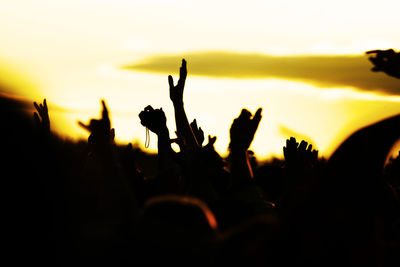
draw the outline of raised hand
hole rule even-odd
[[[108,111],[106,104],[104,100],[102,100],[102,117],[99,119],[91,119],[89,124],[85,124],[80,121],[78,123],[83,129],[87,130],[90,134],[89,139],[88,137],[89,145],[93,148],[103,148],[112,144],[113,144],[115,136],[115,132],[114,128],[111,128],[111,124]]]
[[[168,129],[166,125],[166,117],[164,112],[162,108],[158,109],[153,109],[153,107],[149,105],[141,112],[140,111],[139,117],[141,121],[141,124],[149,129],[156,134],[159,135],[163,133],[167,133]]]
[[[318,151],[312,149],[312,145],[303,140],[299,144],[294,137],[286,140],[286,145],[283,149],[285,161],[284,165],[283,194],[280,203],[280,211],[291,219],[290,220],[294,219],[291,216],[300,212],[306,207],[308,206],[311,199],[310,197],[316,188],[319,180],[318,177]]]
[[[50,133],[50,122],[48,112],[47,102],[45,98],[43,101],[43,104],[39,103],[39,105],[35,102],[33,102],[35,108],[37,112],[34,112],[33,119],[34,117],[34,121],[38,128],[42,130],[45,133]]]
[[[400,52],[396,53],[393,49],[390,49],[386,50],[371,50],[366,52],[366,54],[371,55],[369,59],[374,65],[373,69],[371,70],[375,72],[382,71],[389,75],[393,77],[400,78]]]
[[[190,125],[194,135],[195,135],[197,142],[199,146],[202,146],[203,143],[205,138],[204,137],[204,133],[200,126],[199,128],[197,125],[197,122],[195,118],[192,123]]]
[[[294,137],[290,137],[292,138],[286,140],[286,147],[283,147],[283,149],[285,160],[285,164],[288,166],[300,166],[305,168],[314,166],[318,160],[318,151],[312,149],[312,144],[308,144],[306,141],[302,140],[300,144],[299,144]]]
[[[213,148],[217,138],[216,136],[212,137],[210,136],[212,135],[208,135],[208,142],[206,146],[205,147]]]
[[[176,86],[174,86],[173,79],[171,75],[168,76],[168,80],[170,89],[170,98],[173,103],[175,114],[175,118],[177,134],[180,140],[182,145],[180,145],[181,150],[189,150],[196,149],[200,146],[197,142],[196,137],[190,125],[184,108],[183,101],[183,94],[187,72],[186,62],[185,59],[182,59],[182,64],[180,68],[180,77]]]
[[[168,79],[170,90],[170,97],[171,101],[175,104],[178,104],[183,103],[183,94],[185,83],[185,82],[187,75],[187,71],[186,60],[182,58],[182,64],[180,68],[180,76],[178,82],[176,86],[174,86],[174,82],[172,76],[170,75],[169,74]]]
[[[230,130],[230,136],[231,140],[229,145],[230,149],[236,149],[247,150],[249,147],[254,137],[254,135],[258,127],[259,123],[261,119],[261,113],[262,109],[260,107],[256,112],[254,116],[246,109],[242,109],[241,113],[238,118],[235,119],[232,124]]]

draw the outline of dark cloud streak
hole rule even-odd
[[[143,61],[123,66],[124,69],[167,74],[176,73],[182,56],[188,61],[189,75],[205,76],[217,78],[222,77],[245,79],[250,78],[256,79],[275,78],[309,83],[321,87],[347,87],[349,86],[368,91],[376,91],[392,95],[400,95],[400,80],[387,76],[383,73],[378,73],[370,71],[373,66],[365,55],[355,56],[316,55],[304,56],[273,56],[261,54],[250,54],[216,51],[218,52],[196,52],[179,55],[157,55],[144,59]]]

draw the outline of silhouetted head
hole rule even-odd
[[[212,247],[213,239],[217,229],[217,222],[213,213],[204,202],[199,199],[193,197],[178,195],[163,195],[151,198],[145,203],[143,212],[139,220],[138,237],[142,260],[152,264],[163,263],[178,264],[193,260],[197,263],[199,261],[208,261]]]
[[[217,222],[213,213],[204,202],[199,199],[190,196],[172,195],[163,195],[150,198],[145,204],[142,219],[143,226],[153,232],[161,230],[161,234],[157,237],[160,238],[164,235],[173,234],[176,238],[176,235],[181,235],[180,238],[198,238],[213,233],[217,228]],[[164,232],[165,229],[168,232]]]

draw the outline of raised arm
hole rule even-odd
[[[114,140],[115,132],[111,125],[108,109],[104,100],[101,102],[102,106],[101,119],[91,119],[88,125],[78,121],[80,126],[89,132],[88,142],[90,153],[88,154],[80,181],[82,187],[87,193],[81,195],[78,199],[84,209],[79,217],[83,229],[89,233],[99,235],[99,246],[112,242],[116,244],[125,238],[126,230],[133,225],[137,210],[137,205],[135,196],[122,170],[117,157]],[[86,235],[81,238],[85,239]]]
[[[230,129],[230,136],[231,140],[229,145],[230,153],[231,175],[232,173],[233,186],[238,186],[249,183],[253,178],[253,172],[251,168],[249,160],[247,151],[253,139],[258,126],[261,119],[261,113],[262,109],[260,107],[256,112],[254,116],[246,109],[242,109],[241,113],[238,118],[234,120]]]
[[[177,133],[178,137],[183,139],[183,149],[193,149],[199,147],[198,143],[187,118],[184,107],[183,98],[183,93],[186,79],[187,75],[187,68],[185,59],[183,59],[182,64],[180,68],[180,77],[176,86],[171,75],[168,76],[168,79],[170,91],[170,98],[173,103],[175,113],[175,117]]]
[[[91,151],[96,153],[99,155],[105,152],[109,152],[114,143],[115,132],[114,128],[111,128],[111,123],[109,117],[109,113],[106,104],[104,100],[101,101],[102,107],[102,115],[100,119],[91,119],[89,123],[85,124],[79,121],[78,123],[82,128],[86,130],[90,133],[88,141]]]
[[[171,147],[169,132],[166,123],[166,118],[164,112],[162,108],[158,109],[153,109],[149,104],[141,113],[140,111],[139,117],[143,126],[146,127],[153,132],[158,135],[158,151],[159,171],[164,171],[171,167],[173,162],[172,157],[174,153]]]
[[[313,182],[315,168],[318,163],[318,151],[313,149],[313,145],[303,140],[299,144],[294,137],[290,137],[292,138],[286,140],[286,145],[283,149],[284,156],[285,160],[284,168],[286,181],[285,182],[285,187],[290,190],[293,188],[300,187],[311,186]]]

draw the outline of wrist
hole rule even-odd
[[[157,134],[159,138],[163,138],[165,137],[169,139],[169,133],[168,128],[164,127],[166,128],[160,129],[157,133]]]
[[[248,147],[245,145],[240,143],[230,142],[229,146],[229,150],[232,152],[239,153],[244,153],[246,152],[247,154]]]

